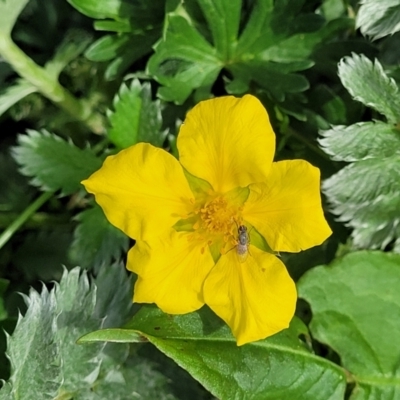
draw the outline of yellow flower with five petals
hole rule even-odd
[[[103,209],[110,222],[137,241],[128,254],[127,268],[137,274],[133,301],[141,303],[154,303],[167,314],[183,314],[197,310],[206,304],[229,325],[239,345],[265,338],[287,328],[294,314],[297,295],[294,283],[275,252],[296,252],[321,244],[331,233],[321,207],[319,170],[303,160],[273,162],[275,147],[275,136],[264,107],[254,96],[247,95],[242,98],[228,96],[201,102],[190,111],[180,129],[177,141],[179,161],[166,151],[142,142],[107,158],[102,167],[83,183],[89,193],[93,193],[97,202]],[[238,255],[239,237],[239,226],[242,231],[240,252],[245,256]]]

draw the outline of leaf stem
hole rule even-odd
[[[58,82],[57,78],[46,70],[38,65],[28,56],[14,43],[9,35],[4,33],[0,33],[0,54],[13,68],[18,74],[36,87],[39,92],[76,119],[81,121],[94,133],[102,133],[103,129],[101,115],[93,113],[88,103],[78,99],[74,96]]]
[[[288,128],[288,133],[304,144],[314,152],[320,156],[330,161],[331,161],[330,157],[325,152],[305,138],[300,134],[296,131],[290,128]]]
[[[33,202],[0,234],[0,250],[15,233],[35,212],[37,210],[48,200],[49,200],[55,192],[46,192],[42,194]]]

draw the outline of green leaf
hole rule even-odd
[[[347,166],[329,179],[325,181],[324,186],[328,193],[330,200],[339,203],[349,202],[350,204],[354,204],[371,201],[383,194],[395,194],[400,188],[400,159],[397,154],[393,156],[380,159],[368,159],[357,162]]]
[[[308,271],[298,284],[299,295],[310,303],[313,316],[310,326],[313,336],[319,341],[328,345],[339,354],[343,368],[350,372],[356,384],[351,397],[352,400],[383,399],[396,399],[400,394],[398,377],[399,375],[400,343],[397,336],[400,329],[400,300],[398,286],[400,279],[400,256],[386,253],[365,251],[349,254],[342,258],[334,261],[331,265],[318,267]]]
[[[112,60],[106,70],[105,76],[107,80],[112,80],[119,76],[133,63],[152,51],[152,47],[160,35],[160,28],[158,27],[153,29],[149,27],[146,31],[135,34],[109,35],[105,35],[90,46],[84,54],[90,61],[107,61]]]
[[[177,400],[178,398],[172,394],[169,385],[170,381],[164,375],[157,371],[157,366],[143,358],[136,356],[130,358],[124,365],[120,366],[111,365],[105,372],[103,377],[89,390],[84,394],[88,397],[82,397],[86,400],[112,399],[115,400],[125,400],[137,397],[143,400]]]
[[[94,284],[90,284],[86,273],[77,268],[63,274],[60,282],[49,292],[45,286],[40,295],[32,289],[27,299],[28,309],[24,317],[20,317],[16,328],[12,336],[8,338],[8,348],[7,352],[11,362],[11,378],[0,391],[0,398],[9,400],[70,398],[79,399],[107,399],[124,400],[132,397],[133,392],[145,399],[152,399],[155,393],[159,392],[159,398],[174,399],[167,385],[167,379],[157,371],[154,364],[135,356],[128,358],[128,350],[126,345],[111,346],[100,343],[82,346],[76,343],[78,338],[86,333],[108,325],[125,321],[132,313],[131,284],[122,265],[115,265],[101,270],[96,279],[99,291]]]
[[[12,387],[12,399],[29,400],[40,394],[40,399],[53,399],[56,395],[62,380],[60,350],[55,340],[55,336],[57,328],[55,318],[57,306],[54,291],[49,292],[44,286],[40,295],[32,289],[29,296],[25,298],[28,308],[24,317],[20,316],[16,327],[12,335],[8,339],[7,355],[11,364],[11,374],[9,382]]]
[[[296,72],[309,68],[313,65],[310,56],[316,46],[324,42],[339,31],[349,27],[349,20],[337,20],[325,25],[321,17],[315,14],[301,14],[302,2],[295,0],[275,3],[271,0],[255,1],[249,11],[243,13],[246,23],[242,30],[241,23],[242,1],[220,0],[211,2],[207,0],[197,0],[204,17],[198,19],[193,11],[194,1],[181,2],[175,10],[167,14],[164,37],[155,47],[155,53],[150,59],[147,66],[148,72],[164,86],[157,92],[163,100],[183,103],[193,90],[198,89],[205,93],[209,91],[221,71],[228,71],[227,79],[227,92],[241,94],[247,91],[253,80],[280,101],[284,99],[286,93],[299,92],[308,88],[308,81]]]
[[[100,20],[94,22],[94,26],[95,30],[102,31],[109,31],[121,33],[126,33],[131,32],[131,27],[129,21],[125,20],[116,21],[108,20]]]
[[[7,381],[6,383],[3,383],[3,385],[0,390],[0,400],[10,400],[12,397],[12,390],[11,383],[10,385]]]
[[[96,290],[94,286],[89,285],[88,277],[78,267],[69,272],[65,271],[60,282],[49,292],[44,286],[40,295],[32,289],[26,300],[28,308],[24,317],[20,317],[14,332],[9,338],[7,353],[11,363],[11,376],[9,382],[12,388],[12,399],[53,399],[61,394],[65,396],[87,387],[94,382],[98,375],[101,363],[100,352],[104,346],[100,344],[83,347],[76,344],[76,340],[85,333],[101,327],[102,320],[94,316],[94,311],[96,296]]]
[[[345,4],[341,1],[343,0],[324,0],[322,5],[321,6],[321,12],[322,10],[324,16],[327,20],[331,20],[339,18],[345,14],[346,14],[346,9]]]
[[[86,268],[94,267],[96,270],[102,265],[110,264],[114,260],[119,260],[123,252],[127,250],[129,240],[125,234],[109,223],[100,207],[96,205],[93,207],[82,212],[75,218],[79,223],[74,233],[74,238],[70,250],[70,258],[75,262]]]
[[[345,57],[340,61],[338,70],[339,76],[343,84],[355,100],[359,101],[368,106],[373,108],[386,117],[389,123],[396,123],[400,121],[400,97],[399,90],[394,80],[386,74],[378,60],[373,63],[369,59],[362,55],[353,54],[351,57]]]
[[[45,191],[52,191],[61,190],[61,194],[65,195],[73,193],[77,191],[81,188],[80,182],[96,170],[100,168],[102,162],[89,148],[81,149],[55,135],[43,130],[39,132],[38,131],[28,130],[26,135],[18,135],[18,146],[13,148],[13,155],[16,161],[20,164],[22,173],[32,178],[31,183]]]
[[[132,275],[128,278],[125,266],[121,264],[114,264],[101,268],[96,278],[97,294],[95,314],[98,318],[104,319],[102,326],[104,328],[121,326],[127,322],[132,315],[133,309],[133,303],[132,299],[133,289]]]
[[[267,400],[280,398],[283,392],[286,398],[297,398],[314,400],[318,398],[325,399],[343,399],[345,384],[344,372],[336,365],[311,353],[297,336],[300,334],[307,335],[307,330],[300,320],[294,319],[290,328],[268,339],[238,347],[228,327],[208,309],[204,308],[197,312],[184,315],[168,315],[151,306],[143,306],[124,330],[109,330],[92,333],[92,339],[101,340],[115,340],[135,342],[142,336],[142,341],[146,339],[184,368],[197,380],[215,396],[222,399],[247,398]]]
[[[338,215],[341,221],[348,221],[348,225],[355,229],[352,233],[354,247],[362,248],[385,248],[389,243],[400,235],[399,226],[399,218],[400,202],[398,194],[400,190],[400,161],[399,154],[383,158],[370,158],[356,162],[344,168],[323,183],[323,188],[332,206],[332,212]]]
[[[119,17],[126,17],[133,13],[134,7],[131,1],[127,0],[104,0],[100,1],[94,0],[68,0],[69,3],[79,11],[84,14],[90,17],[98,19],[104,19],[108,18],[115,19],[119,19]]]
[[[386,116],[390,125],[379,121],[358,123],[347,127],[337,126],[322,133],[321,146],[334,160],[354,162],[323,182],[324,190],[332,207],[332,212],[339,216],[339,220],[347,222],[347,225],[353,228],[352,236],[354,248],[383,249],[400,236],[399,219],[400,204],[397,193],[400,189],[400,131],[392,124],[400,120],[400,103],[399,91],[395,82],[385,74],[378,60],[374,64],[365,57],[353,54],[353,56],[344,58],[339,65],[339,74],[343,84],[354,98],[376,109]]]
[[[29,1],[30,0],[0,0],[0,33],[8,35],[10,34],[15,23],[18,17]]]
[[[112,343],[138,343],[146,341],[141,334],[131,329],[117,328],[109,328],[92,332],[85,335],[80,338],[78,342],[81,343],[111,342]]]
[[[400,131],[394,127],[388,124],[378,121],[373,122],[363,122],[348,126],[335,126],[328,130],[320,132],[323,137],[319,142],[324,151],[331,156],[333,160],[349,162],[363,160],[371,158],[386,158],[400,153]]]
[[[101,345],[87,346],[80,346],[76,344],[77,339],[85,333],[95,329],[101,326],[101,319],[94,316],[94,311],[96,299],[96,288],[90,284],[87,275],[81,271],[78,267],[69,272],[65,271],[59,285],[57,285],[55,290],[57,305],[55,317],[57,321],[57,330],[55,334],[55,338],[58,344],[63,361],[62,364],[63,382],[60,388],[60,393],[73,393],[92,384],[96,379],[99,373],[101,361],[100,352],[103,346]]]
[[[30,94],[37,92],[37,88],[29,82],[22,79],[18,79],[15,84],[6,88],[0,92],[0,116],[5,112],[12,106]]]
[[[129,45],[129,35],[123,35],[117,36],[112,34],[103,36],[95,42],[86,50],[85,55],[89,60],[97,62],[106,61],[110,60],[123,53]]]
[[[92,41],[92,36],[85,31],[76,29],[72,29],[66,32],[64,39],[58,47],[55,54],[51,60],[46,63],[45,67],[46,71],[50,73],[55,79],[59,76],[60,72],[72,61],[76,59],[87,47]]]
[[[101,3],[91,0],[70,0],[71,3],[82,12],[95,18],[111,18],[115,21],[95,21],[95,29],[115,31],[122,34],[118,35],[106,35],[98,40],[89,47],[85,54],[88,59],[94,61],[111,61],[105,72],[105,76],[106,80],[114,80],[125,72],[130,65],[152,51],[152,47],[159,38],[161,34],[162,23],[164,15],[165,0],[154,2],[139,0],[132,2],[128,0],[108,0]]]
[[[375,40],[388,35],[391,35],[400,30],[400,5],[398,0],[383,0],[379,1],[371,0],[361,0],[356,20],[356,27],[361,29],[362,34],[370,36]]]
[[[124,82],[117,95],[114,99],[113,104],[115,112],[108,112],[109,119],[112,126],[108,133],[110,140],[117,146],[121,148],[125,148],[130,146],[139,142],[147,142],[157,146],[162,146],[166,136],[166,132],[161,132],[162,119],[160,101],[152,101],[151,96],[151,87],[149,83],[140,84],[139,80],[134,79],[129,87]]]

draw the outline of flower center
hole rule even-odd
[[[221,196],[219,196],[207,202],[202,206],[198,212],[200,219],[200,226],[207,231],[212,234],[222,234],[226,235],[230,233],[233,223],[234,223],[237,212],[234,208],[230,206],[225,198]]]

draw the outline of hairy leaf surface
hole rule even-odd
[[[359,101],[367,106],[371,107],[386,117],[389,123],[396,123],[400,121],[400,96],[398,87],[395,81],[386,74],[378,60],[373,62],[363,55],[352,54],[352,56],[343,58],[339,64],[338,73],[343,84],[355,100]]]
[[[361,0],[360,3],[361,4],[357,15],[356,24],[357,28],[361,28],[361,32],[365,35],[371,36],[375,40],[394,33],[400,30],[400,5],[398,0],[383,0],[379,1],[373,0]]]

